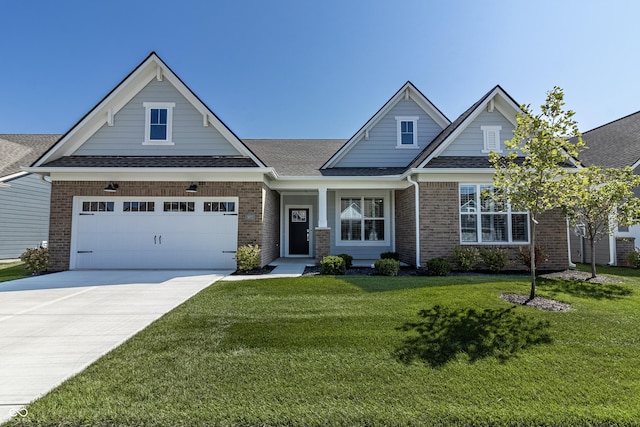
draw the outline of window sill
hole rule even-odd
[[[416,145],[396,145],[395,149],[419,149],[422,148]]]
[[[348,241],[336,240],[336,246],[360,246],[367,247],[384,246],[388,246],[390,245],[389,241],[381,240],[358,241]]]
[[[175,143],[171,141],[146,141],[142,142],[142,145],[154,145],[171,146],[175,145]]]

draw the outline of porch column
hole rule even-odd
[[[318,221],[318,228],[327,228],[327,187],[318,187],[318,210],[319,214]]]

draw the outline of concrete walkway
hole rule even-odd
[[[0,283],[0,424],[15,414],[25,415],[24,406],[82,370],[101,356],[113,349],[163,315],[232,271],[69,271]]]

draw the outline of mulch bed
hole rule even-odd
[[[534,299],[530,300],[528,295],[508,294],[501,294],[500,297],[504,300],[511,303],[521,305],[532,307],[547,311],[560,312],[570,311],[571,305],[564,303],[554,300],[541,297],[535,297]]]

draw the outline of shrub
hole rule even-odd
[[[32,274],[38,274],[46,271],[50,266],[50,255],[48,249],[40,247],[41,248],[28,248],[20,257],[21,261],[24,262],[24,266],[25,270]]]
[[[240,271],[248,271],[260,267],[260,254],[261,250],[259,246],[255,245],[248,244],[238,247],[235,258],[234,258],[237,262],[237,269]]]
[[[518,248],[517,257],[530,272],[531,259],[529,246],[522,246]],[[548,261],[548,257],[541,246],[535,245],[535,266],[537,270],[544,262]]]
[[[481,258],[485,265],[490,271],[495,272],[499,272],[505,268],[508,264],[508,260],[509,256],[508,250],[499,248],[492,247],[494,248],[482,248],[479,250]]]
[[[352,267],[353,261],[353,256],[352,256],[348,254],[338,254],[337,256],[342,258],[344,260],[345,264],[345,268],[348,269]]]
[[[640,268],[640,251],[637,247],[635,249],[627,254],[625,258],[629,266],[633,268]]]
[[[455,262],[460,270],[465,271],[470,271],[479,263],[480,259],[480,255],[479,251],[476,247],[468,246],[455,247],[453,253]]]
[[[427,261],[427,275],[432,276],[448,276],[451,270],[450,263],[446,259],[442,258],[434,258]]]
[[[375,261],[374,266],[374,271],[376,275],[391,276],[397,276],[399,271],[400,266],[400,262],[397,260],[389,258],[379,259]]]
[[[325,256],[320,263],[320,274],[325,275],[344,275],[346,271],[346,266],[345,261],[342,257],[338,256]]]
[[[380,259],[390,259],[394,260],[399,261],[400,258],[399,253],[395,252],[384,252],[380,254]]]

